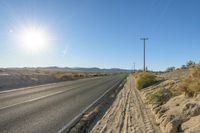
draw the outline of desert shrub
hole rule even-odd
[[[186,65],[188,69],[191,65],[195,65],[195,62],[191,60],[189,60],[186,64]]]
[[[189,71],[190,69],[190,75],[183,80],[179,83],[175,90],[179,92],[184,93],[186,96],[193,97],[200,93],[200,65],[191,65]]]
[[[72,79],[72,77],[68,75],[62,75],[59,77],[57,77],[58,79],[63,80]]]
[[[50,73],[50,71],[44,71],[44,74],[49,75]]]
[[[33,71],[37,74],[42,74],[49,75],[50,73],[50,71],[46,70],[41,70],[37,69]]]
[[[151,103],[158,103],[162,105],[166,103],[168,100],[174,96],[173,92],[169,89],[163,88],[161,88],[158,90],[150,96],[149,101]]]
[[[31,80],[36,82],[40,79],[37,78],[31,78]]]
[[[40,73],[40,70],[36,70],[33,72],[37,73]]]
[[[170,67],[166,69],[166,72],[170,72],[176,70],[176,68],[174,67]]]
[[[61,71],[57,71],[51,74],[58,79],[63,80],[72,78],[72,73],[68,72]]]
[[[182,65],[181,68],[182,69],[187,69],[187,66],[186,65]]]
[[[152,85],[157,82],[156,76],[154,74],[147,72],[140,72],[138,73],[137,73],[135,77],[136,79],[136,85],[139,90],[140,90],[147,87]]]

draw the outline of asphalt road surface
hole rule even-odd
[[[104,93],[118,82],[120,82],[126,75],[116,75],[114,76],[109,76],[72,81],[63,82],[27,88],[23,88],[12,91],[8,91],[0,92],[0,133],[57,133],[61,129],[83,110]]]

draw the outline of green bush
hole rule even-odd
[[[150,96],[150,101],[149,99],[150,103],[158,103],[162,105],[166,103],[170,98],[174,96],[172,92],[172,91],[169,90],[171,89],[161,88],[160,89]]]
[[[157,81],[156,76],[154,74],[147,72],[140,72],[138,73],[137,73],[135,77],[136,77],[136,87],[140,90],[147,87],[152,85],[156,83]]]

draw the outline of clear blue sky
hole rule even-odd
[[[144,37],[149,37],[150,39],[147,43],[147,65],[149,69],[158,70],[163,70],[169,66],[179,66],[183,64],[188,60],[193,60],[197,62],[200,60],[200,15],[199,0],[0,0],[0,67],[11,67],[62,66],[77,67],[124,68],[131,68],[134,61],[137,68],[142,68],[143,63],[142,42],[139,38]],[[29,25],[43,27],[48,33],[50,38],[49,50],[38,53],[29,53],[20,48],[16,38],[18,32],[22,27],[31,26]]]

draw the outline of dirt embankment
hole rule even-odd
[[[149,87],[143,89],[139,91],[135,86],[134,76],[129,76],[128,80],[123,89],[121,90],[113,104],[109,109],[104,116],[95,126],[91,132],[94,133],[105,133],[109,132],[120,133],[126,132],[127,133],[163,133],[200,133],[200,95],[195,95],[195,97],[189,97],[181,93],[177,94],[172,91],[176,88],[191,74],[188,69],[156,75],[164,79],[160,82]]]
[[[140,92],[144,101],[149,105],[151,109],[156,121],[156,124],[160,126],[161,132],[166,133],[178,133],[176,132],[183,133],[200,133],[200,97],[198,96],[194,98],[195,97],[189,97],[183,94],[181,94],[175,95],[168,92],[173,92],[173,89],[177,87],[182,80],[189,75],[189,74],[188,70],[180,70],[178,71],[172,72],[161,75],[158,76],[163,77],[164,77],[166,81],[161,82],[160,84],[154,85],[144,89]],[[157,101],[154,100],[157,99]]]
[[[129,75],[127,82],[122,90],[121,90],[113,104],[109,109],[104,116],[96,125],[91,132],[92,133],[105,133],[109,132],[118,133],[146,133],[158,133],[160,132],[158,127],[154,124],[154,121],[150,111],[146,105],[143,102],[140,96],[138,91],[135,87],[135,83],[133,77]]]
[[[187,69],[179,69],[181,70],[177,70],[173,71],[160,74],[158,76],[163,78],[167,80],[170,80],[168,79],[172,80],[179,81],[188,76],[189,74],[189,70]]]
[[[38,74],[31,70],[23,69],[1,69],[0,72],[0,91],[11,89],[17,88],[30,86],[35,85],[45,84],[47,83],[58,82],[59,80],[53,76],[52,75],[42,74]]]

